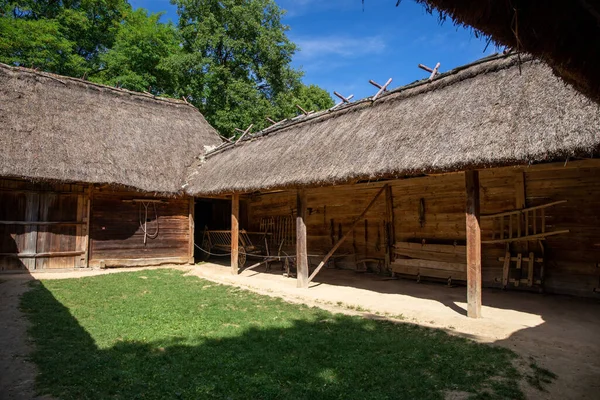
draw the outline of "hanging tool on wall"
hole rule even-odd
[[[140,227],[145,235],[143,241],[146,246],[148,236],[152,239],[158,238],[159,228],[158,217],[156,205],[156,202],[141,201],[139,204],[139,209]],[[149,235],[148,232],[148,225],[147,227],[149,221],[148,216],[148,208],[151,203],[154,213],[154,217],[156,227],[154,233]],[[142,206],[144,209],[144,217],[142,221]]]
[[[138,212],[140,228],[143,233],[143,240],[145,246],[148,238],[153,239],[157,238],[159,233],[159,227],[158,214],[156,204],[159,203],[166,203],[166,200],[148,199],[133,199],[129,200],[122,200],[123,202],[128,203],[138,203]],[[148,232],[148,222],[152,221],[148,217],[149,211],[148,209],[152,204],[152,210],[154,213],[155,228],[154,233],[150,234]]]

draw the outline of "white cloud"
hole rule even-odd
[[[373,54],[380,54],[386,50],[386,44],[381,36],[361,37],[346,37],[328,36],[330,37],[308,38],[297,38],[294,40],[300,49],[297,53],[298,59],[311,59],[320,58],[333,55],[349,58],[353,58]]]

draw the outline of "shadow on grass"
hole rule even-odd
[[[436,330],[336,314],[292,304],[168,271],[149,271],[83,279],[76,283],[59,281],[35,282],[33,289],[23,296],[21,306],[32,322],[30,333],[37,347],[32,357],[40,371],[37,382],[38,391],[63,399],[178,399],[220,398],[225,399],[440,399],[447,391],[469,392],[476,398],[522,398],[513,362],[516,356],[506,349],[478,344]],[[183,297],[175,299],[172,291],[176,286]]]

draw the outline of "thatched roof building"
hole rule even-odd
[[[486,167],[547,161],[577,156],[591,156],[597,153],[600,145],[600,109],[596,104],[560,81],[546,65],[527,57],[495,56],[448,72],[430,82],[424,81],[394,90],[372,102],[369,98],[332,111],[318,113],[268,129],[251,139],[223,147],[207,155],[204,160],[191,168],[186,191],[192,195],[244,192],[299,186],[329,185],[348,182],[452,171],[475,167]]]
[[[132,92],[70,78],[0,64],[0,144],[3,154],[0,164],[0,176],[75,182],[116,184],[151,192],[174,193],[181,191],[187,168],[199,154],[203,154],[206,146],[218,145],[221,141],[216,132],[196,109],[182,101],[156,98],[151,95]]]
[[[547,62],[559,76],[595,101],[600,103],[600,76],[597,72],[596,60],[600,59],[600,6],[597,1],[582,0],[578,1],[550,0],[416,0],[427,6],[437,8],[444,16],[448,15],[457,23],[468,25],[491,37],[497,42],[531,54]]]

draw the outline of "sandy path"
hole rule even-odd
[[[27,360],[31,350],[31,345],[27,339],[27,321],[18,308],[20,296],[29,289],[28,283],[32,278],[27,275],[23,275],[17,279],[7,279],[1,276],[0,291],[0,319],[2,326],[0,330],[0,376],[0,399],[24,400],[37,398],[34,391],[34,380],[36,372],[35,366]]]

